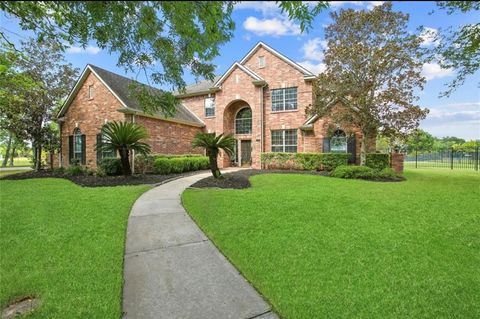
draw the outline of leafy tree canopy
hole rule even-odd
[[[163,85],[171,85],[173,90],[183,90],[185,86],[183,78],[184,70],[188,69],[194,76],[213,79],[215,67],[211,62],[219,53],[219,48],[232,38],[235,25],[231,17],[236,1],[75,1],[1,1],[0,10],[19,19],[20,25],[23,29],[35,31],[39,41],[50,40],[66,45],[78,44],[85,47],[92,41],[102,49],[119,54],[118,65],[130,71],[143,72],[152,84]],[[293,1],[277,1],[279,7],[292,19],[299,21],[302,31],[310,27],[314,17],[324,8],[328,6],[327,2],[321,0],[314,6],[305,3]],[[144,95],[143,104],[146,112],[156,112],[158,107],[167,114],[172,114],[174,110],[173,99],[153,95],[144,90],[137,90],[139,95]],[[2,38],[8,42],[6,35],[0,31]],[[172,95],[166,91],[164,95]]]

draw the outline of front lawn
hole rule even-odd
[[[418,170],[406,172],[407,182],[387,183],[356,180],[345,180],[319,176],[301,175],[259,175],[251,177],[252,188],[240,190],[190,189],[183,194],[183,201],[190,214],[219,248],[272,305],[282,318],[480,318],[480,181],[480,174],[476,172]]]
[[[33,179],[17,181],[0,181],[0,303],[3,308],[10,300],[27,295],[34,295],[40,298],[41,306],[28,318],[121,318],[121,294],[123,279],[123,266],[124,244],[127,218],[132,204],[141,193],[147,190],[147,186],[84,188],[62,179]]]

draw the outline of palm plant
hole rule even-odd
[[[230,156],[234,153],[235,140],[232,134],[227,135],[221,134],[217,136],[215,133],[198,133],[194,138],[192,142],[192,148],[200,147],[205,149],[206,153],[209,158],[210,166],[211,171],[214,178],[218,178],[222,176],[218,166],[217,158],[220,150],[222,150]]]
[[[126,176],[131,175],[132,173],[129,160],[129,155],[132,150],[143,155],[150,153],[150,147],[147,143],[139,141],[148,138],[148,134],[145,128],[138,124],[131,122],[121,122],[113,121],[104,125],[101,132],[103,137],[103,141],[101,145],[97,145],[97,148],[103,151],[113,151],[116,155],[117,151],[119,153],[122,167],[122,173]]]

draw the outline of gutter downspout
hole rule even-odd
[[[63,167],[63,150],[62,146],[63,142],[62,133],[63,126],[61,122],[58,122],[59,126],[60,141],[59,154],[59,167]]]
[[[136,173],[135,172],[135,152],[136,151],[132,150],[132,174]],[[135,123],[135,114],[132,114],[132,123]]]
[[[261,154],[264,153],[264,138],[265,134],[264,129],[264,89],[268,84],[266,83],[261,86],[260,106],[261,108],[260,116],[261,114],[261,121],[260,125],[261,131],[261,144],[260,157],[261,169],[264,169],[264,166],[261,160]]]

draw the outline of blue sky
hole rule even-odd
[[[323,66],[322,61],[324,45],[324,26],[330,24],[329,11],[349,8],[369,10],[382,1],[342,1],[332,2],[330,8],[324,11],[316,18],[310,31],[302,34],[297,23],[289,21],[278,9],[275,2],[252,1],[238,4],[232,15],[237,27],[233,38],[228,44],[221,47],[221,55],[213,61],[217,66],[217,74],[221,74],[229,68],[232,63],[239,60],[259,41],[263,41],[316,74],[321,71]],[[444,85],[453,79],[455,71],[440,69],[437,64],[424,65],[424,74],[428,80],[424,90],[419,93],[419,104],[430,109],[430,114],[421,124],[421,128],[439,137],[452,135],[469,139],[480,139],[480,90],[478,86],[480,79],[480,71],[469,77],[463,86],[448,98],[439,98],[439,93],[444,89]],[[420,25],[429,28],[434,32],[440,28],[457,27],[465,23],[479,23],[478,15],[474,13],[447,15],[444,10],[439,10],[433,2],[394,2],[394,10],[410,14],[409,29],[415,33]],[[116,66],[117,57],[101,50],[93,43],[88,48],[71,47],[66,54],[66,59],[81,70],[86,64],[90,63],[121,74],[126,74],[124,70]],[[1,14],[0,26],[15,42],[31,33],[20,30],[15,19],[8,18]],[[186,70],[185,79],[188,84],[196,80]],[[425,37],[424,46],[435,46],[429,37]],[[433,14],[429,14],[432,10],[436,10]]]

